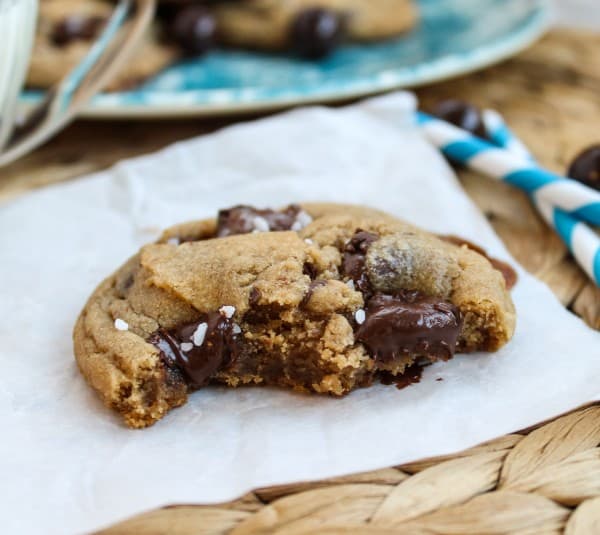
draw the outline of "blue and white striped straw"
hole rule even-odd
[[[451,124],[421,112],[417,112],[417,121],[427,138],[451,160],[469,167],[486,175],[506,182],[522,189],[543,202],[559,208],[578,219],[600,226],[600,193],[578,182],[555,174],[543,169],[533,162],[471,134]]]
[[[535,159],[527,147],[514,133],[508,126],[502,116],[495,110],[487,109],[482,111],[482,118],[488,138],[496,145],[507,150],[513,154],[534,163]]]
[[[589,226],[562,210],[538,198],[534,193],[531,198],[539,212],[547,223],[557,232],[580,266],[595,283],[600,287],[600,239]],[[493,142],[525,160],[533,162],[534,158],[523,142],[509,128],[500,114],[493,110],[484,110],[483,115],[483,121],[489,138]]]

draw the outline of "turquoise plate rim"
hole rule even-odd
[[[515,55],[535,42],[547,31],[552,20],[549,0],[536,0],[532,5],[532,17],[527,25],[466,54],[448,54],[437,59],[412,66],[386,70],[371,76],[348,80],[333,81],[325,86],[303,87],[300,93],[283,88],[278,96],[271,91],[261,95],[261,89],[228,90],[194,90],[170,92],[156,92],[151,95],[152,102],[137,104],[125,101],[119,93],[97,95],[91,104],[82,111],[80,116],[90,118],[161,118],[189,116],[211,116],[269,111],[297,105],[341,101],[402,88],[410,88],[444,80],[472,72],[494,64]],[[23,103],[33,104],[41,98],[40,92],[25,92],[22,98]]]

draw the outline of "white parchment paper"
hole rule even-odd
[[[363,203],[384,209],[433,231],[458,234],[483,245],[494,255],[512,261],[481,214],[467,198],[448,166],[408,122],[414,103],[409,94],[396,94],[338,110],[310,108],[231,128],[211,136],[183,142],[152,155],[121,163],[111,170],[67,184],[43,189],[0,207],[0,352],[2,376],[0,380],[0,505],[5,533],[68,534],[94,529],[139,512],[167,504],[229,500],[254,487],[356,472],[452,452],[530,425],[600,397],[600,336],[560,306],[547,288],[522,271],[514,292],[519,324],[513,341],[498,353],[464,356],[428,368],[421,383],[402,390],[380,385],[358,391],[340,400],[265,388],[205,388],[155,426],[141,431],[129,430],[101,404],[79,374],[72,355],[71,331],[77,315],[96,285],[167,224],[213,215],[217,209],[241,202],[272,207],[295,201],[316,200]]]

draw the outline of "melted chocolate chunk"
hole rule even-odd
[[[406,355],[415,355],[424,356],[432,360],[448,360],[453,356],[462,323],[460,312],[454,305],[441,299],[425,296],[417,291],[405,291],[395,295],[375,294],[368,303],[365,320],[356,330],[356,339],[367,347],[375,359],[384,362],[391,362]]]
[[[481,138],[487,138],[487,133],[480,110],[476,107],[466,102],[451,99],[440,102],[434,109],[433,114],[434,115],[471,133]]]
[[[356,288],[364,294],[366,299],[371,293],[371,286],[365,268],[367,250],[371,244],[380,237],[376,234],[358,229],[345,247],[342,268],[343,273],[354,281]]]
[[[217,223],[217,237],[224,237],[233,235],[250,233],[256,231],[262,232],[277,231],[296,230],[295,225],[301,226],[298,220],[298,216],[302,211],[301,207],[297,205],[290,205],[286,209],[279,211],[267,209],[257,209],[253,207],[244,205],[239,205],[228,209],[219,211]]]
[[[507,263],[493,257],[490,257],[484,249],[477,245],[465,239],[452,235],[438,235],[438,237],[444,241],[460,246],[464,245],[476,252],[487,258],[494,268],[500,272],[503,275],[507,289],[510,290],[515,286],[518,280],[518,276],[515,270]]]
[[[202,316],[199,321],[168,331],[161,329],[152,334],[148,341],[160,350],[162,356],[168,366],[173,366],[181,369],[192,386],[199,387],[207,383],[211,376],[231,365],[239,357],[240,349],[239,330],[231,319],[218,312],[211,312]]]
[[[571,164],[568,171],[568,176],[590,187],[600,191],[600,144],[590,147],[578,155]]]
[[[105,23],[105,18],[96,16],[89,16],[73,14],[66,17],[55,25],[52,32],[52,41],[59,46],[63,46],[73,41],[78,40],[90,41],[96,37],[102,27]]]
[[[292,24],[291,29],[291,40],[294,51],[301,56],[306,58],[315,59],[321,58],[327,55],[335,49],[343,38],[344,30],[344,19],[336,13],[330,10],[321,8],[310,8],[302,11],[297,15]]]

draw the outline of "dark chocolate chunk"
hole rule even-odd
[[[349,242],[345,245],[342,267],[343,274],[351,278],[354,282],[357,289],[367,296],[371,294],[371,286],[365,268],[366,258],[366,254],[370,245],[380,237],[376,234],[358,229]]]
[[[302,225],[298,220],[298,216],[302,211],[301,207],[297,205],[291,205],[283,210],[279,211],[268,209],[259,209],[249,206],[243,205],[240,205],[227,209],[219,211],[217,223],[217,237],[223,237],[233,235],[250,233],[256,231],[264,232],[267,231],[277,231],[296,230],[295,226],[298,225],[299,229]]]
[[[600,143],[590,147],[578,155],[571,164],[568,171],[568,176],[596,190],[600,191]]]
[[[462,323],[460,312],[453,304],[437,298],[425,296],[417,291],[404,291],[396,295],[376,294],[369,300],[364,321],[356,331],[356,339],[367,347],[375,359],[385,362],[390,362],[407,355],[423,356],[433,360],[448,360],[453,356]]]
[[[307,262],[306,261],[303,265],[303,274],[309,276],[310,279],[313,280],[317,277],[317,270],[313,263]]]
[[[291,42],[293,50],[302,57],[313,59],[321,58],[327,55],[337,47],[342,39],[344,32],[344,23],[343,18],[334,12],[327,9],[319,8],[310,8],[300,12],[295,18],[291,27]]]
[[[106,21],[103,17],[72,14],[59,21],[54,27],[52,31],[52,39],[53,43],[59,46],[63,46],[73,41],[78,40],[90,41],[95,38]]]
[[[185,7],[177,12],[173,17],[169,28],[169,32],[172,37],[181,47],[187,54],[194,55],[203,54],[213,47],[216,38],[217,28],[217,24],[215,19],[211,12],[205,7],[196,5],[191,5]]]
[[[215,373],[228,367],[236,360],[240,352],[240,329],[231,319],[219,312],[211,312],[204,315],[197,321],[169,331],[161,329],[152,334],[148,341],[159,349],[163,358],[168,365],[181,369],[191,385],[197,387],[204,385]]]
[[[487,258],[494,268],[502,274],[505,280],[506,287],[509,291],[515,286],[518,280],[518,276],[515,270],[507,263],[498,259],[489,256],[485,250],[479,246],[465,239],[452,235],[438,235],[439,238],[445,241],[459,246],[463,245]]]
[[[466,102],[458,100],[446,100],[439,103],[434,110],[432,114],[465,130],[482,138],[487,138],[487,133],[480,110],[476,107]]]

